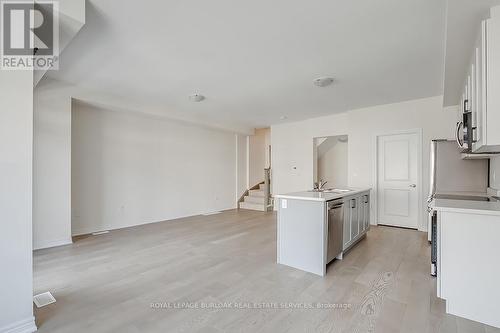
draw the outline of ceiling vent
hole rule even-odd
[[[44,292],[46,293],[39,294],[34,296],[33,300],[35,304],[37,307],[38,308],[57,302],[53,296],[50,292]]]

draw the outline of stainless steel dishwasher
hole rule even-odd
[[[344,209],[344,200],[335,200],[328,203],[328,233],[327,256],[327,263],[331,262],[336,257],[342,252],[343,243],[343,239]]]

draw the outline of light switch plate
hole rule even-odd
[[[282,199],[281,202],[281,207],[282,209],[286,209],[287,207],[287,201],[286,199]]]

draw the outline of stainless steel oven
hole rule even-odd
[[[437,211],[433,210],[429,205],[430,220],[431,218],[430,227],[431,256],[431,276],[437,276],[438,273],[437,268],[437,249],[438,245],[437,230]],[[436,194],[433,196],[433,200],[445,199],[446,200],[461,200],[472,201],[495,202],[500,202],[500,198],[492,196],[477,196],[454,194]]]
[[[431,218],[431,276],[437,276],[437,212],[433,210]]]

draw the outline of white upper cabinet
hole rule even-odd
[[[462,94],[463,98],[462,104],[460,109],[464,112],[470,111],[472,114],[472,152],[479,153],[500,152],[500,7],[492,8],[492,18],[483,21],[471,57],[471,63],[468,68],[466,80]]]
[[[486,101],[486,80],[485,76],[486,70],[485,64],[486,64],[485,40],[486,34],[486,22],[482,22],[481,30],[475,44],[473,55],[472,55],[474,71],[473,79],[474,85],[474,98],[471,111],[472,113],[472,122],[474,127],[473,138],[472,151],[478,151],[484,144],[483,136],[484,132],[483,130],[486,125],[486,117],[483,116],[485,108],[484,102]]]
[[[485,146],[489,146],[494,147],[495,151],[500,151],[500,18],[498,15],[486,22],[486,79],[486,114],[487,120],[485,130]]]

